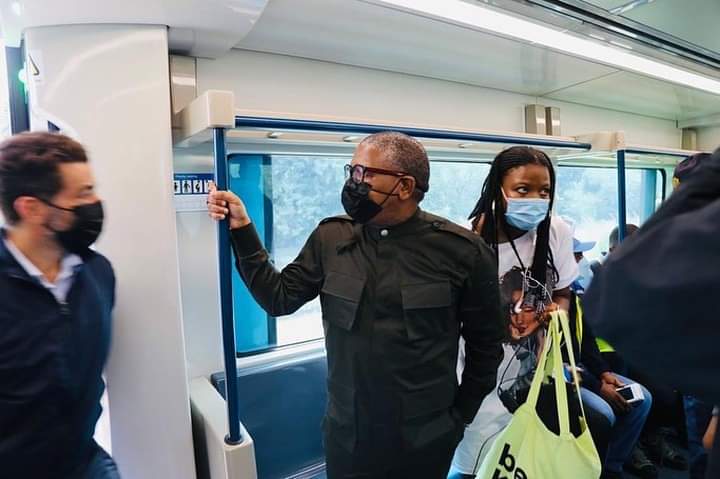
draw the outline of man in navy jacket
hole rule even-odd
[[[103,220],[102,205],[94,190],[94,181],[83,146],[64,135],[38,132],[18,134],[0,144],[0,204],[7,226],[0,231],[0,477],[11,479],[102,479],[119,477],[113,460],[93,440],[94,427],[101,412],[100,399],[104,390],[102,372],[108,355],[115,282],[112,267],[106,258],[88,248],[101,232]]]

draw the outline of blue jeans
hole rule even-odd
[[[652,397],[649,391],[641,385],[644,396],[643,401],[633,404],[629,413],[616,415],[612,408],[602,397],[587,389],[581,387],[581,397],[585,408],[590,408],[606,417],[612,426],[611,435],[606,457],[604,459],[604,470],[615,472],[622,472],[622,468],[629,458],[639,438],[648,415],[652,404]],[[635,382],[620,375],[616,375],[625,385]]]
[[[688,443],[689,461],[689,475],[690,479],[704,479],[707,466],[707,453],[703,447],[702,440],[704,434],[710,422],[713,406],[690,396],[684,396],[683,398],[686,420]]]

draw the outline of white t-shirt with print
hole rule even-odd
[[[558,216],[552,216],[549,234],[549,247],[553,257],[553,261],[559,275],[558,281],[554,287],[554,291],[569,287],[578,275],[578,267],[574,258],[572,230],[569,225]],[[514,240],[515,247],[525,267],[530,269],[533,259],[537,232],[533,230]],[[511,244],[507,242],[498,245],[498,267],[499,277],[501,277],[514,266],[521,266]]]
[[[466,428],[464,437],[456,449],[452,465],[464,474],[476,474],[479,466],[492,445],[494,439],[507,425],[512,417],[500,400],[497,390],[500,382],[504,379],[517,377],[522,369],[522,364],[515,356],[515,350],[508,344],[503,346],[504,357],[498,369],[496,387],[485,398],[473,422]],[[558,271],[559,279],[553,290],[558,290],[570,286],[577,276],[578,270],[573,253],[571,228],[559,217],[553,216],[551,221],[549,243],[555,267]],[[526,268],[531,268],[537,231],[531,231],[514,240],[518,254]],[[500,277],[515,266],[521,266],[509,242],[498,245],[498,268]],[[465,363],[464,348],[464,340],[460,339],[458,374],[460,375]],[[504,389],[509,385],[505,384]]]

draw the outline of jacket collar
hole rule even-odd
[[[33,280],[17,261],[7,247],[5,243],[5,240],[7,236],[7,232],[5,228],[0,228],[0,274],[5,274],[7,275],[18,276],[29,280]]]
[[[412,216],[407,220],[396,225],[385,226],[370,224],[365,225],[365,228],[370,237],[376,240],[380,240],[390,238],[416,233],[426,226],[425,217],[425,213],[418,207]]]
[[[16,259],[6,246],[5,241],[7,234],[7,230],[0,227],[0,274],[5,274],[25,278],[23,279],[33,280],[32,276],[28,274],[28,273]],[[96,253],[89,249],[78,256],[81,258],[82,262],[86,262]],[[73,269],[81,266],[79,265],[73,265]]]

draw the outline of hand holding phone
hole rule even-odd
[[[616,391],[626,400],[628,404],[633,404],[644,400],[644,394],[639,384],[635,383],[633,383],[617,388]]]

